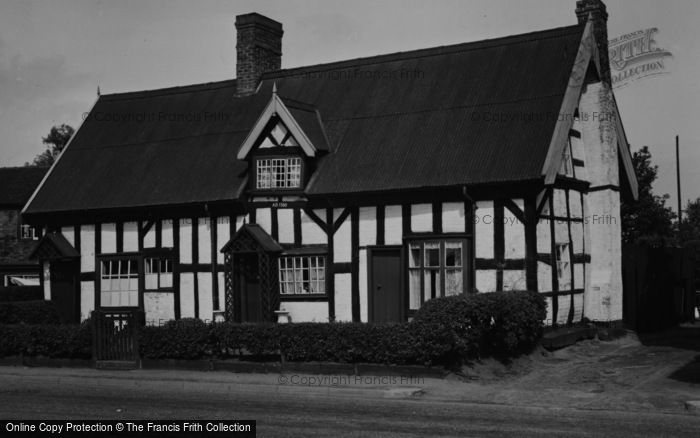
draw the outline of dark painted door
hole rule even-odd
[[[238,283],[241,295],[241,322],[262,322],[262,307],[260,283],[260,279],[258,269],[258,256],[255,254],[243,254],[235,258],[238,265],[238,272],[239,274]]]
[[[370,307],[370,322],[396,322],[403,321],[403,306],[401,282],[401,248],[375,248],[370,251]]]
[[[51,298],[56,304],[62,321],[68,323],[79,323],[79,306],[77,282],[78,270],[78,264],[74,261],[51,261],[50,266]]]

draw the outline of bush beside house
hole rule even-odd
[[[435,299],[426,303],[411,322],[386,324],[348,323],[241,324],[227,323],[207,324],[197,319],[183,319],[169,322],[162,326],[144,326],[139,333],[140,356],[145,359],[209,359],[252,358],[263,360],[281,355],[286,361],[303,362],[318,361],[322,362],[433,365],[456,366],[468,359],[489,356],[504,358],[524,353],[536,345],[542,333],[542,322],[545,316],[545,302],[539,294],[528,292],[499,292],[486,294],[464,295]],[[89,322],[79,326],[25,325],[20,324],[0,326],[0,356],[29,355],[68,358],[88,358],[91,354],[91,330]]]
[[[31,301],[0,302],[0,324],[59,324],[60,318],[56,305],[53,301],[37,300]]]

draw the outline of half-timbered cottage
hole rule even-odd
[[[76,321],[97,308],[141,308],[150,322],[189,317],[241,321],[406,321],[428,299],[456,294],[533,289],[547,298],[549,323],[563,324],[588,319],[608,321],[621,320],[620,198],[637,196],[629,148],[611,88],[604,3],[597,0],[577,1],[575,25],[503,38],[281,70],[282,24],[255,13],[237,17],[237,74],[234,80],[179,87],[99,96],[88,116],[23,211],[26,220],[48,231],[33,253],[44,265],[43,285],[47,299],[58,289],[70,292]]]

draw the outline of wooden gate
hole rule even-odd
[[[672,327],[680,323],[693,321],[695,308],[695,253],[689,248],[648,248],[634,245],[624,244],[623,249],[622,267],[623,271],[623,318],[626,326],[634,331],[645,332],[656,331]]]
[[[140,367],[138,336],[139,328],[143,321],[143,312],[135,309],[101,309],[92,312],[93,328],[93,358],[95,362],[95,367],[99,369],[134,369]]]

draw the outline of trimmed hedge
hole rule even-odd
[[[55,358],[80,359],[90,358],[92,354],[92,332],[90,324],[87,322],[80,325],[27,325],[21,324],[0,326],[0,357],[19,355],[32,356],[41,356]]]
[[[39,300],[34,301],[27,301],[0,303],[0,324],[35,324],[39,325],[46,324],[59,324],[60,318],[58,310],[55,303],[51,301]]]
[[[43,299],[43,289],[39,286],[8,286],[6,287],[0,287],[0,303],[8,302],[27,301],[39,300]]]
[[[287,361],[317,361],[351,363],[412,364],[455,366],[467,359],[486,356],[505,358],[525,353],[536,345],[542,334],[542,322],[546,315],[545,301],[539,294],[528,292],[499,292],[464,295],[429,300],[418,312],[412,322],[389,324],[337,323],[249,324],[220,323],[206,324],[198,320],[186,319],[170,322],[160,327],[147,327],[142,330],[140,349],[142,357],[151,359],[168,358],[174,359],[227,358],[250,356],[261,358],[282,354]]]
[[[218,323],[208,324],[196,319],[182,319],[159,326],[142,327],[139,332],[140,357],[147,359],[218,359],[251,357],[264,360],[281,355],[288,361],[313,361],[346,363],[407,364],[457,366],[471,358],[489,356],[504,358],[524,353],[535,346],[541,337],[546,310],[544,299],[538,293],[522,292],[499,292],[440,298],[428,301],[417,313],[412,322],[391,324],[337,323],[252,324]],[[34,326],[12,325],[0,326],[0,357],[19,354],[72,358],[90,357],[91,336],[89,323],[78,326]]]
[[[526,352],[533,348],[542,336],[543,322],[546,316],[546,303],[540,294],[533,292],[514,291],[461,295],[441,298],[428,301],[416,314],[414,322],[420,324],[429,324],[442,323],[447,325],[458,340],[457,355],[461,357],[494,356],[500,358],[515,356]]]

